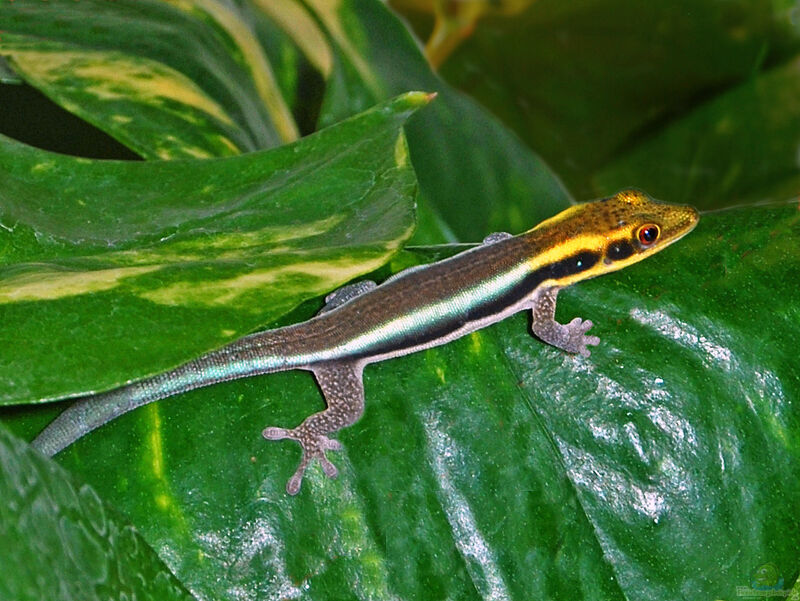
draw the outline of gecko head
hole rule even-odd
[[[699,214],[692,206],[658,202],[639,190],[631,190],[622,191],[606,199],[584,205],[592,216],[593,228],[599,226],[596,232],[599,250],[602,254],[605,270],[615,270],[643,259],[653,253],[662,250],[687,234],[696,226],[699,220]]]
[[[576,205],[541,223],[526,233],[537,251],[531,263],[534,268],[549,264],[558,265],[558,282],[563,285],[623,268],[667,247],[691,231],[699,220],[699,213],[690,206],[664,203],[654,200],[641,191],[628,189],[605,199]]]

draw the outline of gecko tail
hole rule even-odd
[[[235,379],[243,375],[234,372],[220,373],[213,363],[195,361],[186,364],[174,370],[143,379],[106,392],[88,395],[80,398],[53,421],[32,441],[31,445],[48,456],[53,456],[85,435],[124,414],[145,405],[171,396],[231,379]]]
[[[174,370],[143,379],[106,392],[88,395],[80,398],[53,421],[32,441],[31,445],[46,455],[53,456],[85,435],[128,412],[153,402],[181,393],[251,374],[232,371],[222,372],[215,363],[211,363],[204,359],[188,363]]]
[[[300,360],[285,355],[286,337],[282,330],[272,330],[248,336],[169,371],[104,392],[88,395],[80,398],[53,421],[31,442],[32,446],[48,456],[53,456],[85,435],[129,411],[158,400],[221,382],[256,375],[305,367]]]
[[[122,408],[110,403],[103,403],[101,397],[104,395],[90,395],[79,400],[63,412],[43,430],[38,435],[31,443],[31,446],[48,456],[53,456],[85,435],[135,407]]]
[[[43,430],[30,444],[47,456],[53,456],[72,444],[85,435],[124,414],[137,408],[176,393],[176,381],[167,374],[162,374],[101,393],[88,395],[80,398],[63,412]]]

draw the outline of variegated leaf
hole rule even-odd
[[[126,380],[162,370],[244,334],[284,314],[304,300],[319,295],[386,262],[413,230],[413,200],[416,184],[401,129],[411,111],[428,101],[426,94],[412,93],[283,148],[214,160],[112,163],[54,155],[0,137],[0,322],[0,404],[56,398],[115,386]]]

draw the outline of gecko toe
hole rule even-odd
[[[580,317],[576,317],[569,322],[566,326],[571,332],[584,333],[588,331],[594,324],[591,320],[584,320]]]
[[[595,336],[580,335],[579,344],[579,354],[587,358],[591,356],[591,351],[587,348],[589,345],[593,346],[597,346],[600,341],[599,337]]]
[[[293,438],[293,434],[291,430],[286,429],[278,427],[266,427],[262,432],[262,436],[267,439],[272,440],[279,440],[289,438]]]
[[[305,465],[302,465],[297,471],[288,481],[286,485],[286,490],[288,494],[294,496],[299,492],[301,486],[304,473],[305,469]]]
[[[595,324],[590,320],[583,320],[582,318],[576,317],[567,324],[563,326],[566,338],[566,342],[562,348],[571,352],[579,354],[586,358],[590,357],[591,353],[587,346],[597,346],[600,341],[599,337],[585,334]]]
[[[318,458],[322,467],[323,471],[327,477],[332,478],[336,478],[338,475],[338,469],[323,455]]]

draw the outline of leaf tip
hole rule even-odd
[[[412,91],[405,94],[405,99],[411,106],[418,107],[426,105],[438,96],[438,92],[432,92]]]

